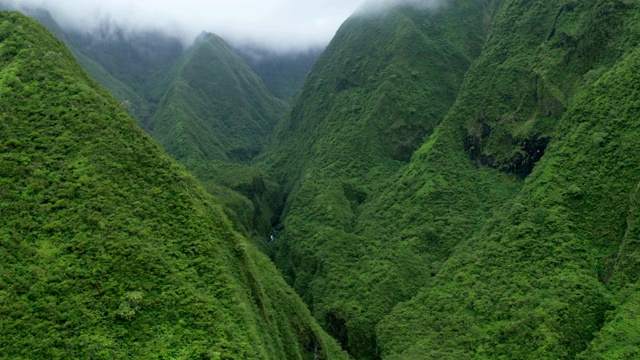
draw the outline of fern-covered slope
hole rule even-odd
[[[322,332],[296,295],[281,280],[272,264],[233,230],[218,204],[184,169],[164,155],[158,146],[127,116],[116,101],[87,76],[61,42],[34,21],[16,13],[1,12],[0,17],[0,133],[0,214],[0,315],[0,357],[8,359],[61,358],[261,358],[266,359],[343,358],[335,342]]]

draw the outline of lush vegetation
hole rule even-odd
[[[135,42],[105,47],[75,37],[76,57],[114,93],[130,97],[141,124],[186,170],[169,159],[75,63],[65,48],[35,24],[15,14],[3,14],[0,30],[0,182],[0,275],[0,354],[6,357],[297,358],[342,358],[338,343],[356,359],[634,359],[640,357],[640,258],[639,196],[640,190],[640,5],[630,0],[452,0],[434,8],[398,6],[381,13],[358,13],[348,19],[316,63],[289,109],[281,99],[292,100],[306,60],[244,52],[244,60],[216,35],[204,34],[192,48],[177,56],[167,39],[147,46],[146,54],[166,54],[153,64],[143,55],[122,67],[119,55],[140,48]],[[247,241],[247,237],[274,259],[281,273]],[[279,216],[278,232],[274,244],[265,242]],[[67,36],[41,14],[61,38]]]
[[[285,102],[271,95],[261,80],[237,54],[217,35],[203,33],[194,46],[167,69],[155,74],[148,82],[148,94],[158,105],[149,125],[152,136],[162,145],[166,152],[182,163],[202,181],[208,191],[223,201],[226,211],[238,229],[265,249],[266,240],[271,231],[273,212],[270,205],[281,201],[271,182],[265,180],[259,171],[246,165],[261,150],[274,126],[287,107]]]
[[[425,26],[421,37],[429,39],[425,48],[390,15],[364,19],[356,17],[345,24],[311,73],[303,91],[276,132],[264,158],[265,166],[290,192],[283,218],[284,231],[279,241],[278,265],[324,326],[357,358],[414,359],[547,359],[637,358],[637,321],[632,318],[637,309],[635,232],[638,174],[637,153],[637,91],[638,7],[633,2],[613,1],[579,2],[455,1],[435,14],[400,8],[392,14],[410,15],[413,23]],[[401,82],[390,82],[385,91],[399,93],[385,109],[384,98],[372,87],[378,75],[398,68],[398,62],[381,63],[387,48],[384,38],[392,44],[411,43],[411,49],[389,48],[394,57],[414,60],[429,82],[418,82],[410,66]],[[437,44],[447,49],[468,49],[457,68],[429,70],[429,57],[444,52]],[[462,88],[450,87],[455,104],[444,96],[426,96],[430,83],[443,90],[442,80],[458,79],[456,70],[467,73]],[[414,127],[410,134],[427,134],[413,140],[423,145],[416,151],[393,140],[412,141],[397,123],[413,121],[427,131]],[[375,73],[362,65],[340,70],[353,62],[363,46],[372,46],[362,63],[378,63]],[[440,107],[447,114],[441,124],[432,112]],[[291,148],[311,150],[293,158]],[[457,64],[449,53],[445,64]]]
[[[152,75],[162,71],[176,61],[185,51],[183,44],[178,38],[157,30],[127,31],[110,23],[103,23],[100,28],[89,34],[78,30],[64,29],[53,31],[56,36],[65,42],[76,58],[92,77],[108,90],[121,102],[125,102],[127,112],[137,118],[139,123],[145,130],[149,131],[149,123],[151,118],[156,111],[158,100],[148,95],[147,91],[149,79]],[[43,24],[51,30],[58,27],[54,20]]]
[[[217,200],[209,195],[185,169],[166,156],[123,110],[118,102],[84,72],[63,44],[36,22],[16,13],[1,12],[0,19],[0,245],[0,359],[91,358],[100,359],[139,358],[162,359],[286,359],[343,358],[337,344],[321,330],[297,296],[278,275],[272,263],[232,229]]]
[[[413,153],[425,140],[435,136],[434,132],[455,100],[466,72],[480,52],[484,39],[483,34],[493,10],[492,2],[476,1],[461,1],[439,10],[401,7],[379,16],[356,15],[347,21],[315,65],[300,94],[272,136],[272,141],[259,159],[261,166],[281,184],[289,195],[284,213],[276,263],[285,276],[308,304],[319,321],[357,358],[377,358],[375,326],[399,302],[409,300],[430,276],[437,254],[431,253],[423,243],[440,235],[432,231],[434,225],[422,222],[419,217],[405,219],[410,226],[393,225],[399,218],[382,223],[372,217],[362,217],[365,206],[375,198],[377,190],[410,161]],[[474,189],[461,189],[459,196],[473,198]],[[410,188],[402,187],[403,197],[415,197]],[[400,244],[397,239],[410,240]]]
[[[170,82],[167,90],[160,100],[158,108],[151,120],[151,129],[153,137],[171,154],[189,166],[204,161],[221,160],[246,161],[252,159],[261,149],[268,136],[286,107],[284,102],[273,97],[267,90],[260,79],[222,39],[212,34],[203,34],[193,47],[166,73],[159,75]],[[163,85],[154,87],[162,89]]]
[[[633,263],[621,263],[621,248],[631,234],[638,177],[637,165],[633,163],[638,147],[633,140],[637,122],[636,95],[638,10],[635,5],[609,1],[582,3],[553,2],[529,3],[506,1],[495,20],[484,51],[468,75],[457,102],[442,125],[442,137],[417,153],[425,159],[407,170],[402,177],[421,182],[416,192],[438,194],[460,185],[474,188],[484,172],[499,176],[491,167],[513,175],[522,188],[500,207],[483,200],[483,194],[505,188],[498,181],[484,182],[475,204],[449,200],[468,219],[492,209],[494,215],[481,222],[470,233],[447,237],[459,243],[431,280],[412,300],[395,308],[376,328],[384,359],[465,358],[492,359],[498,358],[547,359],[635,358],[638,347],[632,345],[635,325],[627,320],[634,303],[633,289],[619,290],[633,285],[635,280],[614,283],[615,272],[634,273]],[[452,169],[435,157],[455,148],[468,164]],[[422,207],[401,206],[403,213],[441,214],[446,210],[427,201]],[[536,138],[549,138],[548,147],[526,147]],[[525,172],[522,159],[537,157],[541,159]],[[446,233],[451,221],[447,216],[435,232]],[[433,181],[440,174],[449,174],[441,184]]]
[[[159,31],[143,30],[127,32],[110,22],[103,23],[97,30],[83,32],[68,26],[62,28],[47,11],[36,8],[26,8],[28,14],[39,21],[65,43],[87,72],[118,99],[129,114],[136,117],[140,126],[164,146],[166,151],[188,167],[205,186],[207,190],[223,202],[225,211],[237,229],[250,238],[266,252],[271,251],[265,241],[271,232],[274,213],[270,204],[281,203],[280,195],[275,191],[276,186],[265,179],[260,172],[243,164],[261,149],[269,133],[285,108],[284,102],[273,97],[249,67],[219,37],[203,34],[195,46],[185,51],[178,39]],[[305,57],[270,56],[259,64],[254,63],[256,69],[281,69],[268,78],[277,88],[293,96],[297,82],[306,74],[305,64],[312,59]],[[297,68],[289,77],[280,74],[284,65]],[[8,6],[0,1],[0,8]]]
[[[74,56],[90,75],[95,79],[117,99],[121,102],[127,102],[127,112],[136,117],[142,128],[147,129],[149,120],[157,105],[157,100],[147,95],[147,85],[151,75],[164,70],[170,64],[177,60],[185,51],[180,39],[156,30],[127,31],[108,21],[101,24],[97,29],[84,31],[68,24],[64,28],[60,26],[47,10],[25,4],[17,4],[0,0],[0,10],[19,10],[38,21],[65,43]]]
[[[205,186],[208,191],[222,201],[226,212],[236,228],[268,254],[272,249],[265,242],[272,230],[274,211],[271,207],[282,202],[276,185],[265,179],[261,172],[244,164],[261,149],[276,122],[285,110],[286,104],[269,93],[262,82],[233,50],[218,36],[203,33],[194,46],[185,51],[178,39],[158,31],[136,31],[129,33],[109,23],[90,33],[61,28],[46,10],[29,9],[29,14],[42,23],[67,45],[85,69],[120,101],[127,112],[137,118],[139,125],[153,136],[169,154],[185,165]],[[274,89],[293,97],[315,54],[311,53],[298,57],[265,54],[261,63],[253,62],[254,68],[261,69]],[[285,65],[290,69],[290,76],[282,75]]]

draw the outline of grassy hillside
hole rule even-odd
[[[0,284],[0,359],[72,358],[283,359],[344,358],[336,344],[319,328],[300,300],[278,275],[272,264],[232,229],[216,199],[207,194],[194,178],[167,156],[135,124],[115,100],[84,72],[61,42],[34,21],[16,13],[1,12],[0,17],[0,198],[0,273],[2,277]]]
[[[395,8],[381,15],[355,15],[345,23],[314,67],[300,94],[276,129],[266,150],[258,160],[262,167],[283,185],[288,198],[282,219],[277,265],[307,303],[316,317],[356,358],[377,359],[376,325],[399,302],[408,300],[417,292],[432,270],[429,261],[435,254],[425,252],[420,240],[412,240],[413,245],[396,247],[389,232],[361,229],[359,218],[382,186],[399,170],[406,167],[414,152],[425,140],[437,136],[434,132],[455,100],[465,74],[482,48],[485,30],[492,15],[493,3],[488,1],[457,1],[446,7],[435,9]],[[429,226],[406,219],[411,225],[402,231],[402,238],[437,236]]]

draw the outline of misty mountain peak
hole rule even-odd
[[[372,16],[384,14],[386,12],[398,7],[410,7],[418,9],[435,9],[451,0],[367,0],[356,10],[354,15],[363,16]]]

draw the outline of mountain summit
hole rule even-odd
[[[194,46],[181,57],[163,77],[170,80],[166,93],[162,96],[156,113],[151,119],[150,127],[153,136],[168,152],[184,163],[215,160],[232,160],[238,162],[250,160],[260,151],[267,137],[286,108],[286,104],[269,93],[262,81],[236,53],[219,37],[213,34],[202,34]]]

